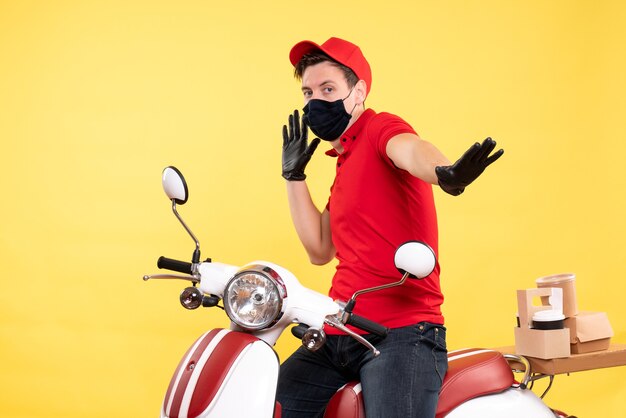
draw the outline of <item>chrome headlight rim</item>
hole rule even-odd
[[[285,302],[287,295],[286,288],[282,279],[278,273],[269,266],[260,264],[255,264],[242,267],[228,282],[224,290],[223,302],[225,311],[230,320],[235,324],[241,328],[248,331],[256,331],[272,327],[280,320],[284,313]],[[278,296],[276,311],[270,318],[259,324],[252,324],[241,321],[239,316],[234,311],[229,297],[233,285],[243,276],[252,274],[260,276],[268,281],[272,285]]]

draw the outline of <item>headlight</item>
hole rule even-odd
[[[273,325],[282,316],[283,300],[286,296],[286,291],[283,283],[279,275],[269,267],[261,265],[253,265],[246,267],[237,273],[228,283],[225,289],[223,301],[226,312],[229,317],[234,323],[247,330],[259,330]]]

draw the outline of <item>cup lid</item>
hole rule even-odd
[[[536,279],[536,285],[556,285],[574,281],[576,277],[574,273],[561,273],[559,274],[549,275]]]
[[[556,321],[563,320],[566,318],[561,311],[557,310],[543,310],[535,313],[532,318],[533,321],[541,322]]]

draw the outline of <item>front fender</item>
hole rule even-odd
[[[165,397],[161,413],[162,418],[203,417],[238,418],[243,416],[250,417],[271,417],[274,409],[279,365],[278,357],[272,348],[264,342],[249,334],[222,329],[215,329],[201,336],[187,352],[179,364],[172,378]]]

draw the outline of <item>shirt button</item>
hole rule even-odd
[[[356,136],[354,136],[353,135],[352,140],[355,140],[356,138]]]
[[[344,137],[343,139],[342,137],[342,142],[346,142],[347,140],[348,139]]]

